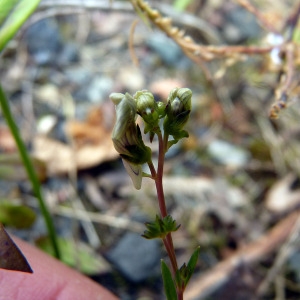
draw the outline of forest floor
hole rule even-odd
[[[133,22],[138,18],[127,1],[115,1],[110,7],[107,1],[85,1],[85,7],[75,3],[63,6],[60,0],[44,1],[2,55],[0,79],[10,101],[11,109],[24,140],[36,164],[44,195],[54,220],[68,264],[75,266],[79,258],[82,271],[123,299],[164,299],[159,267],[160,258],[167,258],[160,241],[149,241],[142,238],[144,223],[153,219],[158,212],[154,183],[149,179],[143,179],[142,190],[135,190],[111,141],[111,134],[115,118],[115,108],[109,98],[111,92],[133,93],[146,89],[152,92],[157,100],[164,102],[173,87],[188,87],[193,91],[192,112],[186,128],[190,136],[171,148],[166,157],[164,185],[168,211],[182,225],[174,235],[174,244],[180,263],[186,261],[196,246],[200,246],[200,255],[195,274],[186,293],[186,299],[290,299],[300,299],[300,242],[299,238],[300,170],[300,103],[298,94],[299,72],[299,43],[295,37],[300,28],[297,22],[300,10],[293,1],[257,1],[257,11],[253,14],[241,5],[242,1],[194,1],[185,12],[177,12],[171,2],[151,1],[151,5],[172,18],[175,25],[186,30],[197,45],[230,46],[252,49],[238,54],[234,48],[227,48],[219,55],[204,48],[199,48],[211,55],[209,62],[188,58],[177,44],[154,26],[148,27],[140,19],[132,36]],[[36,219],[29,228],[17,229],[7,223],[9,231],[43,248],[47,248],[47,232],[35,198],[17,155],[17,148],[2,116],[0,122],[0,157],[4,172],[0,172],[0,201],[25,205],[35,211]],[[274,44],[274,37],[283,39],[279,45],[289,45],[278,55],[279,48],[261,53],[255,50]],[[276,120],[269,117],[276,99],[280,106],[288,106],[279,112]],[[156,158],[158,144],[155,139],[150,146]],[[289,29],[295,33],[289,40]],[[91,9],[88,3],[94,3]]]

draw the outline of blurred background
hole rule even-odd
[[[34,161],[46,201],[54,220],[64,261],[92,278],[123,299],[164,299],[159,266],[160,258],[167,258],[160,241],[143,239],[144,223],[153,219],[158,210],[154,184],[150,179],[144,179],[141,191],[135,190],[111,142],[111,133],[114,125],[115,109],[109,98],[110,92],[134,93],[145,88],[155,95],[156,100],[164,101],[173,87],[189,87],[193,92],[193,105],[191,117],[187,126],[190,137],[173,146],[167,154],[165,165],[165,193],[169,212],[182,226],[174,235],[175,248],[181,264],[188,259],[193,250],[200,244],[200,255],[195,274],[186,293],[186,299],[300,299],[300,243],[298,235],[299,227],[300,182],[299,71],[299,1],[250,1],[257,11],[252,11],[241,1],[200,0],[194,1],[149,1],[150,5],[172,19],[174,26],[184,29],[197,45],[236,46],[251,50],[237,54],[229,48],[221,55],[213,56],[209,62],[188,58],[176,43],[153,25],[149,27],[140,20],[133,31],[133,22],[139,18],[128,1],[43,0],[36,11],[2,53],[0,71],[0,78],[21,134]],[[10,232],[34,244],[47,251],[51,250],[44,221],[19,157],[14,141],[1,114],[0,119],[0,220]],[[258,48],[276,45],[280,45],[273,51],[255,52]],[[156,163],[157,143],[155,139],[150,145]],[[271,107],[275,103],[276,119],[269,119]],[[293,60],[287,57],[291,51]]]

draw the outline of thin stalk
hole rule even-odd
[[[56,258],[60,259],[60,254],[58,246],[56,234],[53,222],[51,216],[43,198],[39,181],[35,171],[33,165],[23,141],[21,138],[20,134],[10,110],[9,104],[5,94],[0,83],[0,102],[3,114],[9,127],[12,134],[16,143],[20,156],[22,160],[27,173],[28,177],[31,182],[34,193],[38,200],[40,208],[46,224],[48,231],[49,236],[54,250],[54,254]]]
[[[157,169],[157,175],[155,181],[157,192],[158,199],[161,215],[162,219],[163,218],[167,216],[167,211],[164,196],[163,186],[162,182],[163,172],[164,163],[165,151],[164,141],[161,133],[158,134],[159,146],[158,164]]]
[[[168,139],[168,135],[164,135],[163,138],[161,133],[158,133],[159,147],[158,161],[157,172],[155,179],[158,200],[162,219],[167,216],[167,212],[164,194],[162,181],[163,175],[163,171],[165,155],[167,148]],[[163,241],[165,247],[171,262],[173,274],[175,276],[178,269],[178,266],[174,248],[173,241],[171,233],[169,233]],[[183,300],[183,290],[178,286],[177,293],[178,300]]]
[[[153,164],[152,161],[148,163],[149,168],[151,172],[152,178],[154,179],[156,186],[158,199],[159,201],[160,211],[162,206],[166,211],[166,208],[164,198],[162,183],[162,181],[158,182],[158,178]],[[166,238],[162,239],[172,265],[172,271],[174,276],[176,272],[178,268],[176,260],[175,253],[173,245],[172,238],[170,239],[171,234],[167,234]],[[162,191],[162,194],[158,192],[158,191]],[[160,204],[164,204],[161,206]],[[161,215],[163,217],[162,212]]]

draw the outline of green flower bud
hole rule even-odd
[[[168,102],[166,108],[166,116],[164,124],[164,128],[165,132],[173,136],[177,140],[184,137],[188,137],[188,133],[182,129],[188,121],[191,109],[191,103],[192,93],[190,89],[186,88],[174,88],[170,93],[168,98]]]
[[[165,103],[159,101],[158,103],[157,101],[157,110],[159,114],[160,119],[161,118],[165,116],[166,114],[166,110],[165,112],[166,107]]]
[[[142,91],[138,91],[134,96],[137,106],[137,113],[142,117],[146,124],[145,133],[149,131],[154,127],[158,126],[159,119],[159,115],[157,109],[157,104],[151,92],[144,90]]]
[[[156,102],[153,96],[150,92],[146,90],[136,92],[134,96],[137,104],[137,112],[143,119],[145,123],[144,133],[147,134],[149,131],[150,142],[152,142],[155,134],[160,133],[159,120],[160,118],[164,117],[165,113],[165,105],[161,102]]]
[[[133,181],[134,185],[138,190],[141,187],[142,173],[141,165],[150,161],[151,159],[151,149],[144,144],[140,130],[136,123],[136,115],[137,111],[136,102],[130,94],[113,93],[109,96],[116,106],[116,123],[113,130],[112,136],[112,140],[115,148],[122,158],[126,169]]]

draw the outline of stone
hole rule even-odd
[[[124,235],[117,243],[107,254],[107,258],[115,267],[122,274],[126,277],[126,279],[136,283],[143,281],[150,277],[155,275],[159,272],[160,260],[160,248],[158,240],[148,240],[144,239],[140,234],[134,233],[129,232],[124,234]]]

